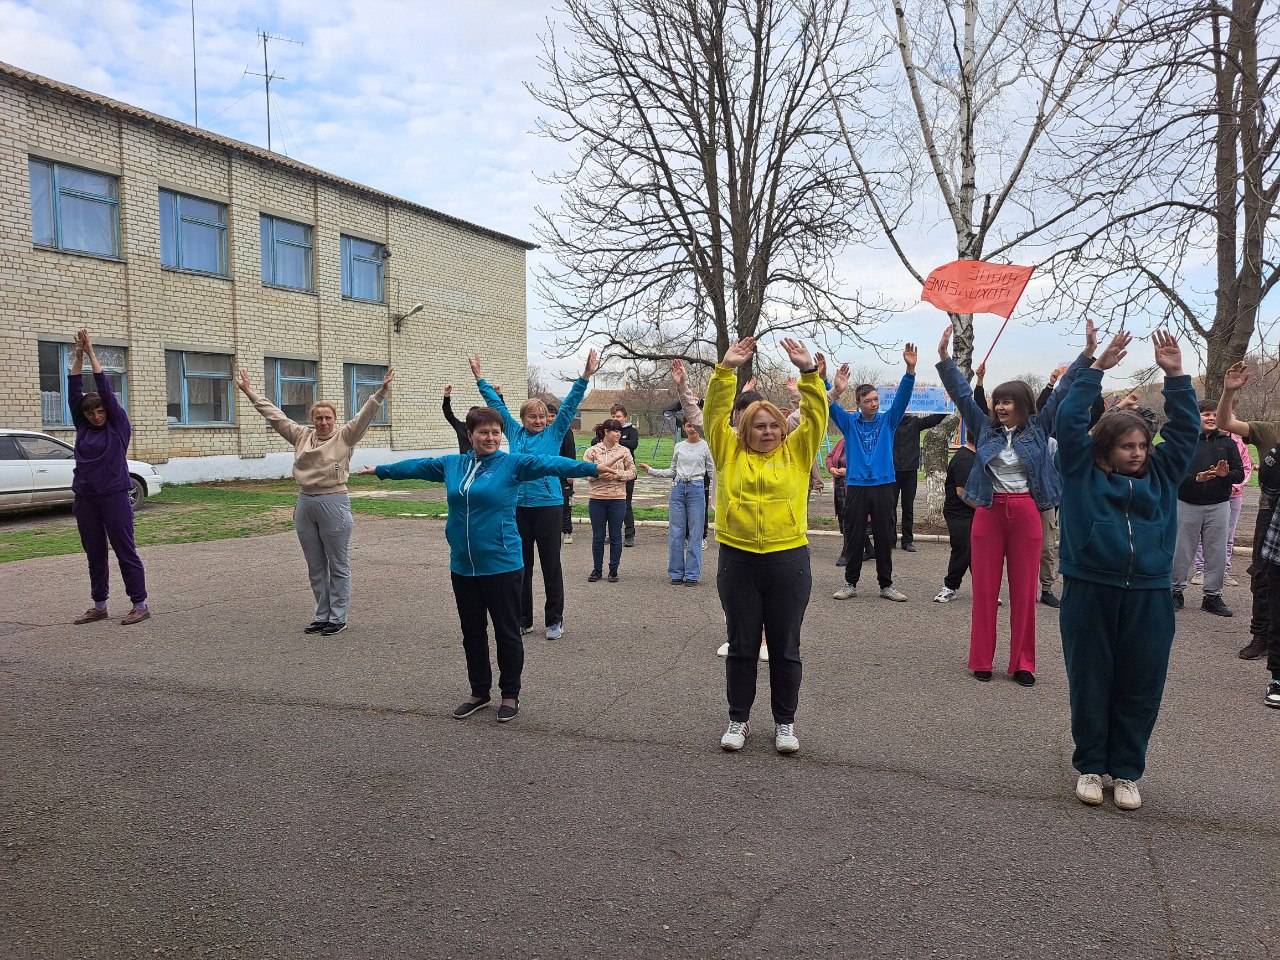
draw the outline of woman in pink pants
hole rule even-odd
[[[1062,491],[1050,446],[1057,406],[1079,371],[1093,362],[1096,335],[1091,321],[1086,326],[1086,349],[1065,372],[1057,388],[1037,414],[1034,395],[1026,382],[1012,381],[1000,384],[989,395],[990,413],[984,413],[974,400],[969,383],[948,354],[952,328],[948,327],[939,345],[938,373],[977,447],[973,469],[965,485],[964,499],[976,508],[971,535],[971,561],[973,601],[969,668],[980,682],[991,680],[996,644],[997,609],[1000,586],[1006,567],[1010,593],[1011,636],[1008,672],[1022,687],[1035,685],[1035,622],[1042,540],[1041,511],[1058,507]]]

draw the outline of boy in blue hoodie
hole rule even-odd
[[[489,705],[492,680],[486,621],[493,620],[502,700],[496,720],[507,723],[517,715],[524,654],[519,621],[524,565],[522,542],[516,525],[516,507],[521,484],[547,477],[612,477],[611,472],[592,463],[553,456],[502,453],[503,415],[488,407],[479,407],[470,410],[465,421],[472,450],[468,454],[406,460],[360,471],[384,479],[421,479],[445,483],[448,506],[446,538],[450,548],[451,579],[461,623],[471,694],[453,713],[460,720]]]
[[[1174,632],[1174,603],[1170,591],[1177,526],[1177,497],[1196,448],[1200,419],[1191,377],[1183,374],[1180,348],[1171,334],[1158,330],[1153,336],[1156,363],[1166,372],[1164,443],[1154,447],[1152,430],[1143,418],[1128,410],[1106,412],[1089,435],[1090,406],[1100,394],[1103,372],[1123,360],[1132,337],[1121,331],[1089,368],[1081,371],[1057,410],[1058,463],[1062,481],[1060,516],[1060,567],[1064,580],[1060,611],[1060,628],[1069,683],[1077,799],[1091,806],[1103,802],[1102,775],[1112,776],[1116,807],[1130,811],[1142,805],[1136,782],[1144,772],[1148,743],[1158,715]]]

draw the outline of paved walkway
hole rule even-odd
[[[946,561],[943,544],[895,556],[908,605],[871,598],[834,602],[836,539],[815,540],[816,591],[806,620],[799,756],[781,758],[772,751],[764,669],[754,731],[742,755],[716,749],[724,721],[721,615],[711,583],[694,590],[665,584],[665,535],[649,527],[625,557],[622,583],[587,585],[587,538],[566,548],[570,621],[563,641],[530,637],[521,718],[500,728],[488,710],[461,724],[447,715],[467,690],[439,522],[360,519],[351,629],[330,641],[301,635],[310,612],[302,560],[292,535],[146,549],[155,618],[139,627],[65,625],[85,605],[83,558],[62,557],[0,565],[0,957],[135,957],[1199,957],[1274,957],[1279,713],[1263,707],[1264,670],[1236,658],[1246,620],[1221,621],[1190,608],[1183,615],[1140,812],[1084,808],[1072,798],[1066,687],[1054,617],[1040,618],[1039,686],[973,682],[965,672],[968,586],[951,606],[930,604]],[[1227,591],[1242,614],[1245,590]]]

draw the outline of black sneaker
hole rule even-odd
[[[1171,593],[1173,599],[1173,603],[1175,611],[1182,610],[1184,607],[1184,595],[1181,591],[1173,590]]]
[[[615,583],[619,582],[619,577],[616,569],[610,569],[607,579],[607,582],[611,583]]]
[[[322,636],[327,637],[333,636],[344,631],[347,627],[347,623],[329,622],[321,631]]]
[[[838,567],[843,567],[847,565],[848,561],[848,555],[842,552],[837,560],[835,564]]]
[[[1201,609],[1218,616],[1230,618],[1234,616],[1233,612],[1228,608],[1220,595],[1215,594],[1205,595],[1202,600]]]
[[[1013,678],[1020,685],[1026,687],[1034,686],[1036,682],[1034,675],[1031,671],[1023,670],[1019,670],[1014,673]]]
[[[684,582],[682,578],[670,578],[670,585],[680,585]]]
[[[515,719],[519,711],[518,702],[516,706],[500,705],[496,715],[496,719],[498,723],[505,723]]]
[[[323,631],[328,625],[328,621],[324,621],[316,620],[303,629],[305,634],[314,634]]]
[[[1280,680],[1273,679],[1270,682],[1267,694],[1265,700],[1267,706],[1275,708],[1280,708]]]
[[[913,542],[903,542],[901,549],[904,551],[913,553],[918,552],[916,547]]]
[[[635,534],[633,532],[624,535],[623,544],[624,548],[631,548],[635,546]]]
[[[1240,659],[1249,660],[1256,660],[1267,655],[1268,651],[1269,642],[1266,637],[1254,636],[1249,644],[1239,651],[1238,655]]]
[[[593,570],[590,574],[588,578],[588,582],[597,582],[602,579],[602,575],[600,570]]]
[[[491,699],[485,699],[478,702],[465,702],[459,705],[453,712],[452,716],[456,719],[465,719],[480,710],[487,707],[491,703]]]
[[[1053,594],[1052,590],[1044,590],[1041,594],[1039,602],[1042,604],[1052,608],[1060,608],[1060,600]]]
[[[977,681],[988,682],[992,679],[992,671],[988,670],[976,670],[972,672],[974,677]]]

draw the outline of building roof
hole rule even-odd
[[[457,218],[425,206],[346,179],[265,149],[174,120],[110,98],[63,83],[0,61],[0,78],[7,78],[25,85],[60,95],[111,111],[133,120],[162,127],[173,133],[239,153],[293,172],[303,174],[377,199],[394,203],[445,223],[529,250],[537,249],[536,244]]]
[[[617,402],[621,402],[625,406],[630,403],[634,403],[636,398],[630,389],[592,389],[584,398],[580,404],[580,408],[599,409],[607,409]]]

